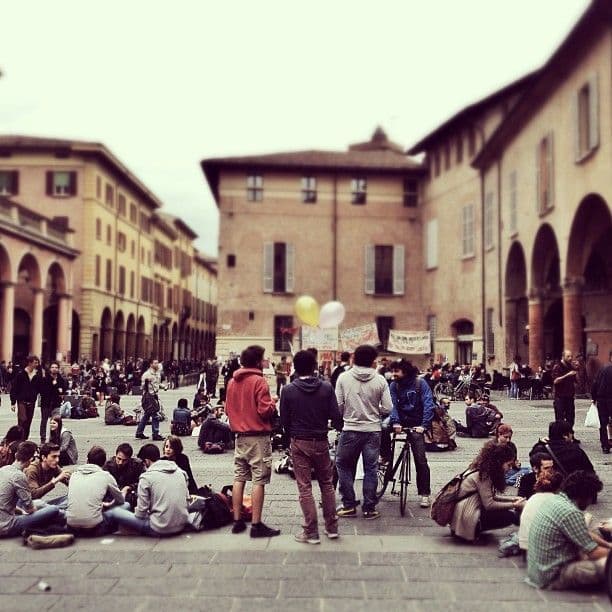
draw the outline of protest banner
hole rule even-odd
[[[302,349],[315,348],[319,351],[334,351],[338,350],[338,327],[321,329],[317,327],[306,326],[302,326],[301,330],[301,343]]]
[[[380,344],[377,328],[375,323],[371,323],[351,328],[345,329],[341,331],[341,342],[344,351],[353,352],[359,345],[366,344],[376,346]]]
[[[396,353],[420,355],[418,354],[428,354],[431,352],[430,331],[408,331],[390,330],[388,345],[388,351]]]

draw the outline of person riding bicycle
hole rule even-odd
[[[432,392],[428,385],[421,380],[417,379],[418,369],[408,361],[402,359],[393,363],[391,367],[394,379],[391,384],[390,389],[393,406],[390,418],[390,423],[395,433],[400,433],[403,428],[408,429],[406,433],[413,455],[416,469],[418,494],[421,498],[419,506],[426,509],[430,504],[430,470],[427,462],[424,433],[431,428],[431,424],[434,416],[434,402]]]

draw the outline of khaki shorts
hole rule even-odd
[[[265,434],[249,436],[237,436],[235,444],[234,461],[235,470],[234,475],[235,480],[240,482],[253,481],[253,484],[264,485],[269,483],[272,470],[272,447],[269,433]]]

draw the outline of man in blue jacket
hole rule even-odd
[[[304,516],[304,527],[302,533],[295,535],[297,542],[312,544],[320,543],[318,528],[317,508],[312,493],[312,471],[313,468],[320,487],[325,525],[325,533],[331,540],[338,537],[337,517],[335,506],[335,493],[333,483],[333,468],[329,453],[328,440],[328,420],[337,430],[343,426],[333,387],[315,375],[316,359],[313,353],[307,350],[296,352],[293,361],[296,375],[293,382],[283,388],[280,403],[280,414],[283,427],[291,439],[291,452],[301,508]]]
[[[403,428],[408,428],[407,434],[416,468],[418,494],[421,498],[419,507],[426,508],[430,506],[430,470],[427,462],[424,435],[425,431],[430,429],[434,413],[434,402],[430,386],[423,381],[417,379],[418,369],[407,360],[399,360],[390,365],[394,379],[390,386],[391,395],[393,406],[390,419],[390,423],[396,433],[400,433]]]

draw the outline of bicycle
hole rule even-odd
[[[482,392],[481,387],[473,381],[471,376],[467,376],[467,377],[460,379],[455,388],[450,381],[443,381],[435,385],[434,390],[434,395],[439,402],[443,397],[455,400],[464,400],[468,394],[476,400],[480,399]]]
[[[414,431],[414,428],[402,428],[403,438],[397,436],[402,435],[393,433],[392,444],[392,459],[387,463],[383,463],[379,464],[377,476],[378,480],[376,494],[377,500],[380,500],[384,494],[390,482],[393,482],[391,494],[399,495],[400,499],[400,512],[401,516],[405,516],[408,486],[411,481],[411,455],[410,444],[407,433]],[[395,445],[402,442],[404,443],[394,463],[393,459],[395,456]],[[396,491],[396,484],[399,484],[399,491]],[[399,469],[399,477],[395,477]]]

